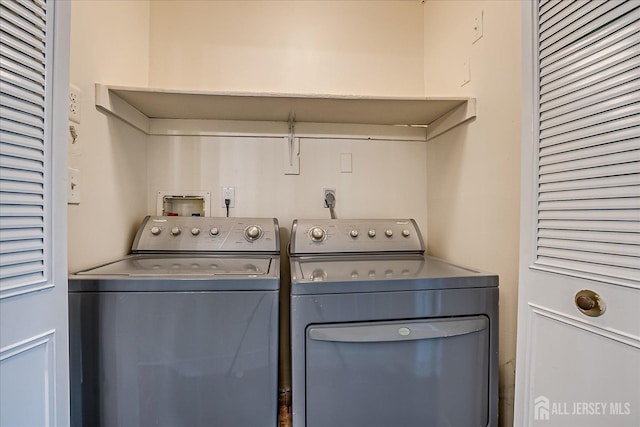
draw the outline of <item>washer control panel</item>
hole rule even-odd
[[[368,220],[362,219],[350,220],[346,219],[332,220],[298,220],[293,221],[290,251],[292,255],[340,253],[395,252],[424,252],[424,245],[421,234],[416,223],[413,219],[374,219]]]
[[[164,217],[148,216],[144,220],[139,229],[132,247],[132,253],[157,252],[260,252],[278,253],[280,248],[279,243],[279,228],[277,219],[273,218],[184,217],[176,216]]]

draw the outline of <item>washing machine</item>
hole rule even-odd
[[[496,426],[498,417],[498,277],[427,256],[421,234],[414,220],[341,220],[297,220],[293,221],[290,247],[291,289],[292,411],[293,427],[353,427]]]
[[[71,399],[72,426],[204,426],[273,427],[277,425],[278,370],[278,300],[280,276],[279,255],[280,244],[278,222],[271,218],[146,217],[139,228],[130,255],[106,264],[74,273],[69,279]]]

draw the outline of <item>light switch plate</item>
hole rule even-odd
[[[481,10],[474,16],[473,23],[473,37],[472,44],[478,41],[483,35],[483,10]]]
[[[341,153],[340,156],[340,172],[343,173],[352,173],[352,153]]]
[[[80,181],[81,175],[79,169],[68,168],[68,189],[67,187],[68,195],[68,204],[80,204],[80,192],[81,188],[80,185]]]

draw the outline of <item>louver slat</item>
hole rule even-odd
[[[540,34],[540,59],[560,50],[568,48],[601,26],[609,24],[616,19],[624,15],[638,6],[634,0],[624,2],[612,1],[579,1],[583,7],[545,32],[545,34]],[[540,23],[544,25],[544,21]]]
[[[637,8],[628,14],[622,16],[618,19],[609,23],[605,26],[601,27],[582,38],[577,42],[543,59],[540,64],[544,69],[545,75],[556,70],[565,63],[566,58],[573,57],[574,54],[587,46],[598,43],[601,48],[607,47],[620,39],[620,36],[631,35],[636,31],[636,23],[640,18],[640,8]]]
[[[538,162],[538,221],[536,266],[563,274],[580,276],[615,283],[640,283],[640,125],[640,54],[640,4],[634,1],[616,2],[578,2],[564,7],[560,15],[548,14],[550,8],[558,8],[557,4],[539,9],[540,100]]]
[[[0,0],[0,195],[0,292],[46,281],[45,266],[46,236],[45,213],[45,162],[47,148],[45,144],[45,76],[46,4],[41,1],[17,0]]]

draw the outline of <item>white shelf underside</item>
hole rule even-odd
[[[295,122],[295,136],[349,137],[375,139],[397,138],[405,140],[428,140],[474,118],[476,114],[476,98],[405,98],[243,93],[199,92],[115,86],[96,84],[95,102],[98,109],[111,114],[149,135],[222,135],[265,136],[281,137],[290,135],[289,122]]]

